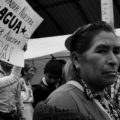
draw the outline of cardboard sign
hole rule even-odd
[[[0,60],[2,60],[9,63],[20,66],[24,66],[24,52],[22,49],[25,44],[29,38],[30,38],[32,34],[38,26],[43,20],[30,6],[25,0],[1,0],[0,3]]]

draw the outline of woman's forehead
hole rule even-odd
[[[101,33],[95,36],[92,42],[92,45],[102,45],[100,44],[106,45],[119,46],[120,46],[120,41],[116,36],[116,35],[111,32],[101,32]]]

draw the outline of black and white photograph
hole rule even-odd
[[[120,120],[120,0],[0,0],[0,120]]]

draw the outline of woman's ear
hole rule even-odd
[[[71,53],[71,59],[76,68],[76,69],[80,68],[80,55],[76,52],[75,51]]]

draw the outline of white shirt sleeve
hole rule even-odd
[[[7,76],[0,78],[0,88],[8,86],[12,84],[13,84],[18,81],[20,77],[21,71],[22,68],[17,66],[13,66],[13,68],[10,75],[8,76]]]

